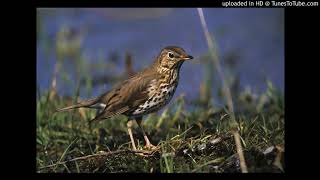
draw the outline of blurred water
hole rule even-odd
[[[45,36],[53,40],[63,24],[76,29],[81,29],[85,27],[86,32],[83,41],[83,47],[82,51],[92,62],[96,61],[101,53],[108,58],[112,52],[119,52],[122,61],[126,51],[132,52],[135,70],[145,67],[152,63],[162,47],[169,45],[175,45],[183,47],[188,53],[195,57],[195,61],[201,56],[207,53],[207,46],[196,9],[192,8],[156,9],[127,9],[118,8],[114,9],[65,9],[53,10],[45,9],[41,10],[42,29]],[[284,91],[284,10],[279,8],[275,9],[233,8],[204,8],[204,12],[210,32],[215,35],[223,65],[225,56],[233,52],[237,54],[235,73],[239,77],[241,89],[249,85],[254,93],[262,93],[266,87],[265,78],[270,79],[278,89]],[[47,41],[40,38],[37,44],[37,81],[41,91],[48,89],[50,84],[56,57],[53,43],[49,47],[49,51],[46,51]],[[199,94],[199,86],[204,74],[202,65],[196,62],[186,62],[182,67],[180,82],[175,97],[183,92],[188,96],[196,98]],[[63,95],[72,95],[76,82],[72,81],[71,85],[63,84],[59,78],[58,83],[58,92]],[[93,89],[91,96],[96,96],[111,87],[102,85]],[[114,69],[105,69],[105,72],[115,72],[122,73],[125,69],[121,66]],[[68,72],[72,75],[72,64],[66,62]],[[82,89],[79,95],[84,98],[88,96]],[[49,40],[49,44],[55,42]]]

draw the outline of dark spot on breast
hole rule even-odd
[[[149,105],[147,105],[146,108],[149,108]]]
[[[159,98],[154,98],[154,101],[152,102],[156,102],[158,99]]]
[[[161,92],[163,93],[164,96],[167,92],[168,91],[166,91]]]

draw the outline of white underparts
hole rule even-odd
[[[99,103],[95,104],[89,107],[91,108],[100,109],[100,110],[105,108],[106,106],[106,104],[102,103]]]

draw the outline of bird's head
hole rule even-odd
[[[175,46],[168,46],[164,48],[163,48],[160,53],[157,59],[157,65],[161,67],[161,68],[170,69],[180,68],[180,67],[184,61],[188,60],[193,59],[193,57],[187,54],[182,48]]]

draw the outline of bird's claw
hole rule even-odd
[[[145,149],[153,151],[156,151],[160,149],[160,147],[152,145],[153,144],[147,144],[144,146],[144,150]]]
[[[145,157],[149,157],[153,155],[153,153],[151,150],[150,152],[145,152],[141,153],[141,152],[135,154],[137,155]]]
[[[160,147],[152,145],[153,144],[149,144],[145,145],[143,149],[146,149],[144,150],[136,150],[135,154],[141,156],[145,157],[149,157],[153,155],[154,153],[160,149]]]

